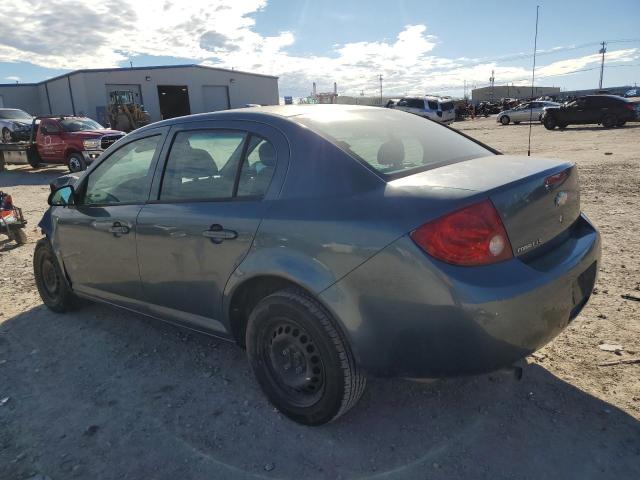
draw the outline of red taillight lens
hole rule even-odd
[[[414,242],[429,254],[438,259],[451,264],[467,266],[484,265],[499,262],[513,257],[512,249],[503,224],[493,204],[488,199],[481,202],[451,213],[424,225],[413,231],[410,235]]]
[[[544,182],[545,186],[549,189],[557,186],[561,184],[566,180],[569,175],[569,170],[565,170],[561,172],[550,176],[546,178]]]

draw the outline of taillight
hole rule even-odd
[[[470,266],[491,264],[509,259],[513,257],[511,245],[502,222],[496,210],[491,201],[488,199],[481,202],[443,216],[416,229],[410,235],[415,243],[433,257],[454,265]]]
[[[550,189],[557,186],[561,184],[566,180],[569,175],[569,169],[568,169],[558,173],[545,178],[544,184],[547,189]]]
[[[635,106],[633,104],[627,103],[623,106],[629,110],[636,112],[635,111]]]

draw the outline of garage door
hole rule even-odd
[[[229,101],[228,86],[203,86],[203,94],[204,112],[210,112],[229,109],[230,108]]]

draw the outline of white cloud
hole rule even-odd
[[[335,80],[341,93],[358,94],[361,90],[368,94],[378,94],[377,75],[383,74],[385,92],[391,94],[460,90],[465,79],[469,85],[486,85],[493,69],[497,84],[529,82],[530,72],[528,68],[508,65],[517,58],[490,61],[466,58],[446,58],[435,55],[437,38],[428,34],[425,25],[406,25],[394,39],[333,44],[331,55],[293,55],[287,49],[296,42],[294,34],[287,30],[272,36],[264,36],[256,32],[253,14],[267,7],[267,0],[137,0],[113,0],[107,4],[102,0],[85,0],[81,2],[66,0],[13,0],[10,16],[0,12],[0,62],[26,61],[35,65],[61,69],[95,68],[116,66],[137,55],[149,55],[187,58],[203,64],[276,75],[280,76],[280,90],[282,94],[302,95],[309,92],[313,81],[317,82],[320,90],[330,90]],[[538,78],[561,74],[595,65],[600,61],[599,55],[595,54],[546,64],[538,69]],[[640,57],[640,49],[627,49],[607,52],[607,61],[627,61]]]

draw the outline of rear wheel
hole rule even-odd
[[[505,115],[501,117],[500,121],[502,125],[508,125],[510,123],[510,119],[509,116]]]
[[[38,291],[44,304],[50,309],[56,312],[61,313],[67,311],[76,305],[77,298],[69,288],[64,278],[63,273],[47,238],[38,241],[34,254],[34,274]]]
[[[2,129],[2,136],[1,138],[2,142],[7,143],[13,142],[12,141],[12,135],[9,129],[5,127],[5,128]]]
[[[11,236],[15,242],[19,245],[23,245],[27,243],[27,236],[23,228],[16,227],[12,227],[10,231],[11,231]]]
[[[82,154],[76,153],[71,153],[68,158],[68,166],[69,170],[73,173],[81,171],[86,169],[87,165]]]
[[[286,289],[268,296],[261,300],[251,313],[247,327],[246,338],[247,352],[251,366],[258,381],[269,400],[285,415],[297,422],[307,425],[320,425],[334,420],[355,405],[364,391],[367,378],[361,373],[345,338],[337,328],[330,316],[319,303],[300,290]]]
[[[551,116],[548,116],[544,118],[543,123],[546,129],[551,130],[555,129],[557,125],[555,118]]]
[[[619,121],[616,125],[616,126],[621,127],[625,125],[626,123],[626,121]]]
[[[617,118],[613,115],[609,114],[604,116],[601,123],[604,128],[611,128],[615,126],[618,122]]]

